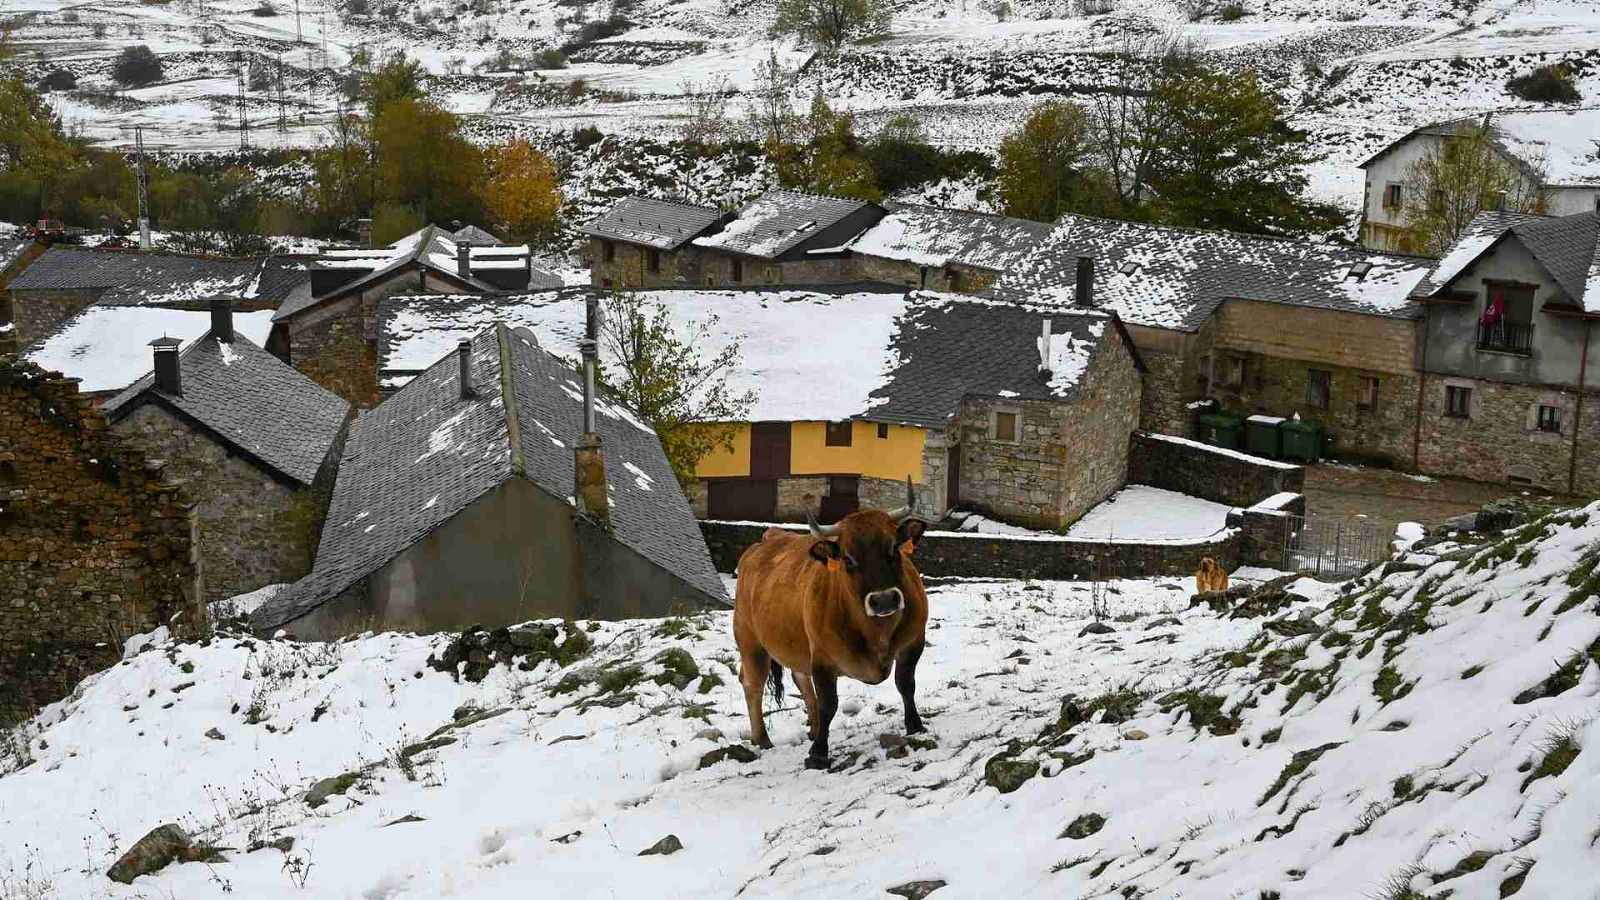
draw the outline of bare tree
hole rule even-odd
[[[769,146],[780,146],[792,143],[798,126],[798,119],[793,106],[793,95],[796,83],[796,73],[783,64],[774,49],[770,49],[768,59],[757,65],[755,83],[746,110],[746,125],[753,142]]]
[[[1454,245],[1479,211],[1500,206],[1517,212],[1543,212],[1547,206],[1542,186],[1545,181],[1545,159],[1519,157],[1498,143],[1489,126],[1475,125],[1436,142],[1408,168],[1402,184],[1401,210],[1410,236],[1404,249],[1441,255]]]
[[[1194,66],[1194,45],[1176,33],[1136,35],[1126,33],[1114,56],[1116,65],[1110,86],[1091,98],[1093,129],[1090,139],[1097,166],[1103,169],[1122,213],[1129,213],[1143,201],[1169,127],[1175,120],[1177,111],[1164,101],[1163,84],[1181,76]]]
[[[727,75],[718,75],[699,85],[686,79],[681,86],[687,105],[686,119],[682,133],[683,142],[691,146],[710,149],[720,146],[727,137],[729,129],[728,113],[731,91]]]

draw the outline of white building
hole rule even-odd
[[[1422,126],[1390,144],[1360,164],[1365,174],[1361,239],[1366,246],[1380,250],[1406,250],[1403,215],[1406,176],[1411,166],[1435,147],[1472,126],[1486,121],[1494,134],[1496,145],[1527,172],[1530,166],[1543,170],[1542,185],[1548,215],[1561,216],[1600,209],[1600,106],[1572,109],[1500,112]]]

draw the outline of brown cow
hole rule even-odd
[[[924,731],[915,703],[915,668],[923,649],[928,607],[921,577],[910,558],[926,524],[910,517],[915,498],[907,478],[908,506],[891,511],[867,509],[851,513],[836,525],[820,528],[808,511],[809,536],[773,528],[739,558],[733,630],[741,658],[741,678],[750,717],[752,742],[763,748],[773,747],[763,720],[763,694],[770,674],[772,693],[782,701],[782,669],[788,666],[804,699],[811,742],[806,768],[828,767],[828,730],[838,706],[837,679],[841,674],[873,685],[883,682],[893,668],[896,686],[903,699],[906,733]]]

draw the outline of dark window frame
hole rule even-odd
[[[1333,375],[1332,371],[1315,368],[1308,368],[1306,379],[1306,403],[1313,408],[1323,412],[1331,408]]]
[[[832,447],[848,447],[853,446],[853,421],[847,420],[840,422],[825,422],[825,446]]]
[[[1382,198],[1382,208],[1387,210],[1398,209],[1402,204],[1402,183],[1396,182],[1390,182],[1385,185]]]
[[[1445,415],[1454,418],[1471,418],[1472,388],[1453,385],[1446,385],[1445,398]]]
[[[1021,413],[1013,410],[996,410],[993,414],[993,439],[998,442],[1013,443],[1020,442]],[[1001,424],[1003,417],[1010,422],[1010,437],[1002,434]]]
[[[1357,404],[1358,408],[1365,410],[1372,410],[1377,408],[1381,389],[1381,381],[1377,376],[1361,375],[1359,381]]]
[[[889,436],[889,427],[887,423],[877,423],[877,435],[878,439],[887,439]]]
[[[647,270],[653,273],[659,273],[661,270],[662,256],[660,250],[653,248],[648,248],[646,255]]]
[[[604,262],[614,262],[616,258],[616,245],[614,241],[602,239],[602,257]]]
[[[743,264],[741,259],[736,257],[731,260],[731,281],[735,283],[742,283],[744,279]]]
[[[1536,414],[1536,431],[1559,434],[1562,432],[1563,418],[1563,411],[1562,407],[1545,404],[1538,404]]]

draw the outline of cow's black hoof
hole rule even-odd
[[[908,735],[920,734],[925,733],[927,729],[920,720],[913,723],[908,723],[905,730]]]
[[[808,755],[805,761],[805,768],[812,770],[827,770],[830,766],[832,761],[830,757],[820,757],[812,755]]]

